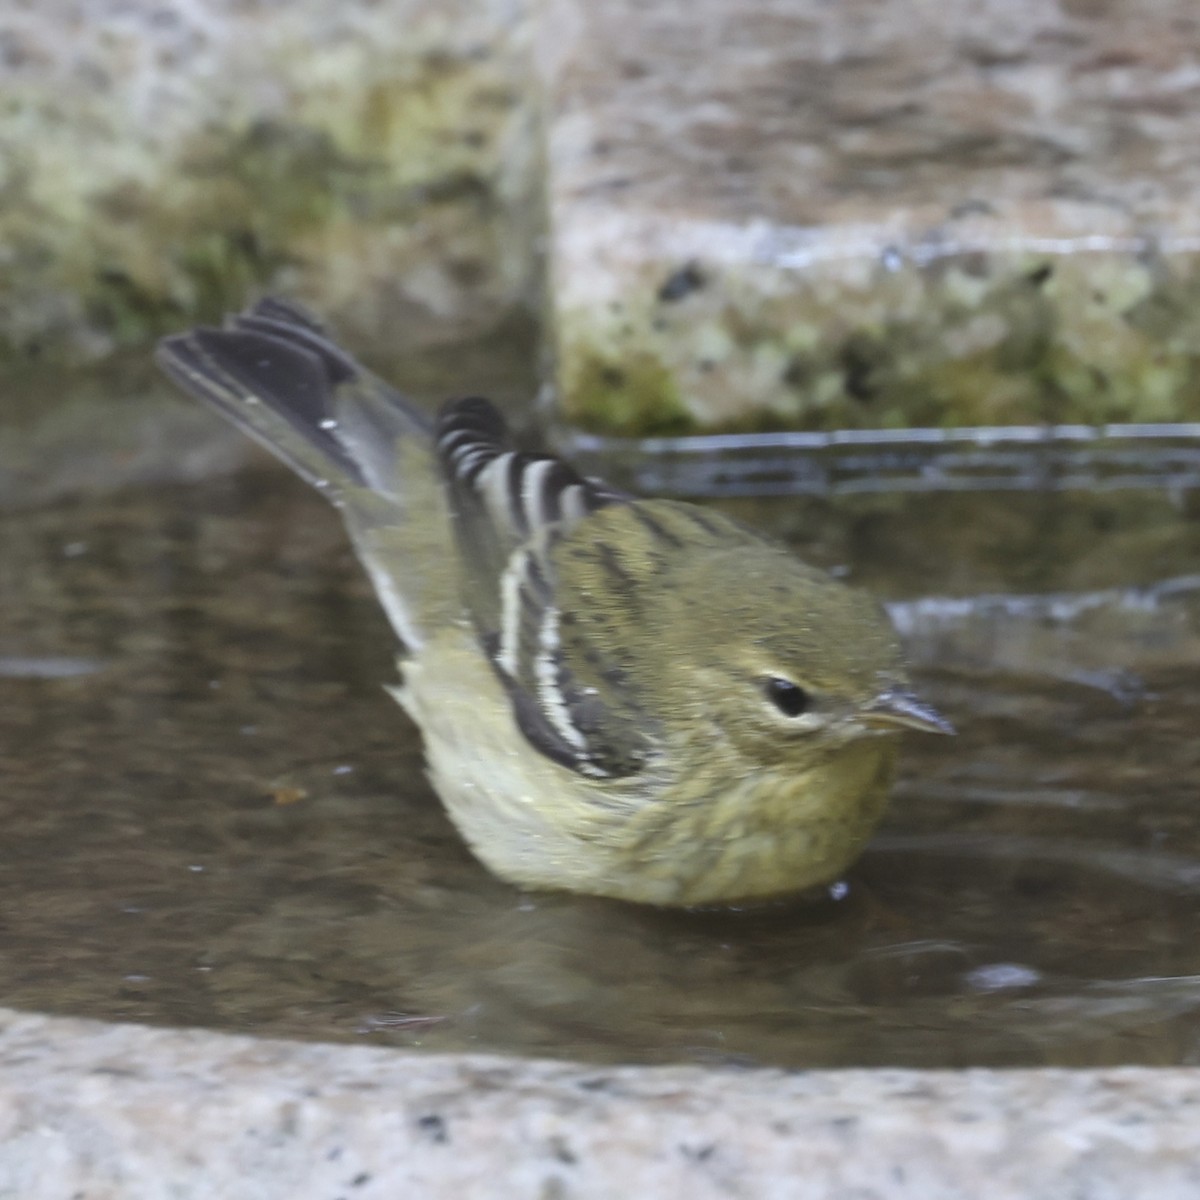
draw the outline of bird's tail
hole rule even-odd
[[[418,407],[361,366],[334,342],[322,325],[297,306],[269,297],[227,321],[223,328],[200,328],[162,340],[155,355],[160,366],[184,391],[205,402],[270,450],[341,509],[360,557],[370,573],[394,627],[411,649],[420,646],[434,624],[447,620],[459,610],[458,587],[452,573],[453,547],[432,444],[432,422]]]
[[[431,421],[408,400],[366,370],[336,344],[317,320],[296,305],[269,297],[228,320],[222,329],[202,327],[161,340],[155,356],[160,366],[183,389],[216,409],[337,503],[345,490],[364,487],[386,493],[399,487],[391,450],[401,438],[412,437],[428,446],[432,435]]]

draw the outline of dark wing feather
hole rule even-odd
[[[551,456],[518,451],[512,444],[504,418],[488,400],[471,398],[447,402],[439,413],[435,429],[435,442],[466,580],[467,603],[483,638],[500,640],[503,628],[501,614],[504,579],[517,551],[529,544],[535,548],[544,534],[561,531],[604,506],[626,497],[598,481],[584,478],[565,463]]]
[[[583,477],[556,457],[516,451],[500,413],[486,400],[471,398],[446,404],[439,415],[435,436],[464,573],[465,599],[481,640],[510,695],[516,720],[531,744],[553,760],[587,775],[602,777],[629,774],[641,767],[644,758],[627,746],[631,734],[641,744],[626,715],[603,703],[595,689],[582,687],[563,651],[562,620],[553,549],[582,521],[603,508],[630,498],[599,481]]]

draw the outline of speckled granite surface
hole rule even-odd
[[[523,0],[358,0],[332,5],[316,0],[267,5],[247,0],[16,0],[0,8],[0,363],[89,363],[122,346],[145,346],[155,335],[242,305],[248,291],[285,290],[330,316],[368,355],[401,357],[406,338],[450,337],[525,302],[533,277],[532,152]]]
[[[1132,8],[1101,0],[963,0],[948,8],[888,0],[701,0],[695,5],[627,0],[395,0],[261,5],[245,0],[22,0],[0,12],[0,361],[86,363],[241,303],[248,291],[285,290],[326,313],[368,358],[403,360],[406,341],[482,328],[531,303],[539,289],[539,107],[546,138],[551,307],[558,323],[558,387],[571,420],[604,431],[1179,419],[1200,417],[1200,215],[1200,17],[1189,0],[1149,0]]]
[[[1196,1071],[1008,1072],[721,1072],[696,1069],[590,1069],[564,1064],[322,1046],[36,1017],[0,1009],[0,1197],[11,1200],[70,1195],[88,1200],[377,1197],[528,1197],[540,1200],[597,1200],[616,1196],[755,1199],[817,1194],[835,1200],[1057,1200],[1073,1195],[1091,1200],[1190,1199],[1200,1192],[1200,1075]]]
[[[561,392],[568,416],[592,428],[689,431],[698,427],[869,427],[927,424],[1194,419],[1200,414],[1200,11],[1188,0],[1151,0],[1131,7],[1102,0],[965,0],[945,7],[884,0],[706,0],[693,4],[549,0],[540,56],[549,84],[549,184]]]

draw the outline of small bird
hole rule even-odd
[[[265,299],[224,325],[165,338],[156,357],[170,377],[265,445],[336,504],[402,645],[402,686],[390,690],[422,731],[431,782],[474,854],[500,877],[523,888],[563,890],[661,906],[737,904],[787,896],[834,880],[859,854],[887,804],[899,729],[952,733],[950,725],[911,692],[897,639],[876,601],[795,558],[786,548],[716,511],[676,500],[635,498],[546,455],[518,451],[496,407],[479,397],[447,401],[434,421],[349,356],[308,312],[280,299]]]

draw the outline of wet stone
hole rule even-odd
[[[1195,371],[1200,285],[1200,224],[1194,202],[1200,170],[1193,133],[1200,20],[1190,0],[1158,0],[1138,6],[965,2],[946,8],[856,0],[706,0],[690,5],[552,0],[537,28],[547,92],[551,297],[556,326],[558,398],[564,415],[581,428],[608,433],[677,434],[709,431],[1195,420],[1200,414]]]

